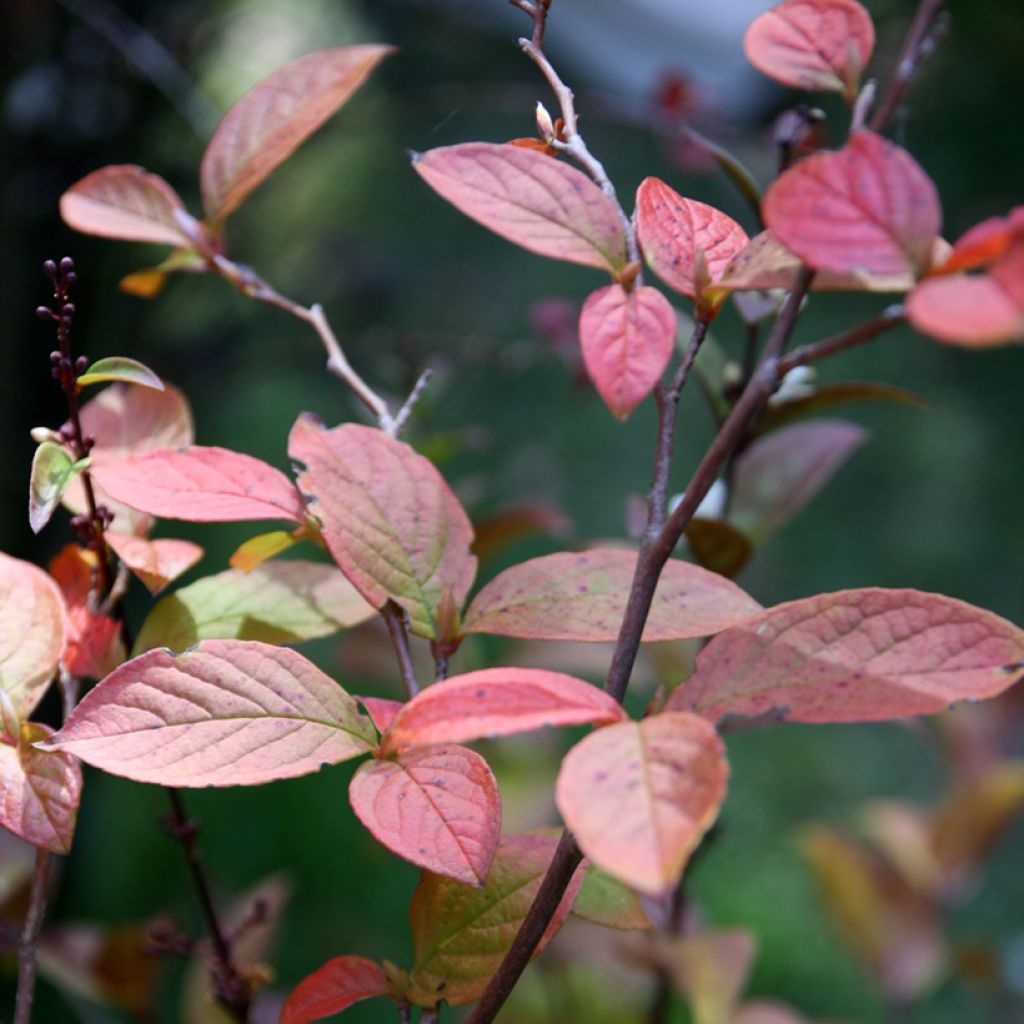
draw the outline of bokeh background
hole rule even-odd
[[[62,422],[61,397],[47,374],[51,335],[32,313],[47,298],[41,260],[71,254],[78,263],[76,351],[139,357],[192,399],[199,443],[238,448],[285,467],[285,436],[299,410],[335,423],[362,413],[324,367],[313,335],[275,310],[253,306],[217,279],[183,277],[149,303],[118,292],[119,278],[160,258],[160,251],[73,235],[56,214],[61,191],[103,163],[138,163],[163,175],[195,206],[198,159],[218,118],[252,83],[286,60],[323,46],[382,40],[399,47],[347,107],[262,186],[230,223],[229,250],[299,301],[324,303],[354,365],[387,395],[403,396],[426,366],[435,372],[411,428],[411,439],[437,461],[478,522],[525,504],[545,509],[541,531],[513,536],[482,563],[481,581],[520,558],[626,534],[627,498],[646,489],[655,420],[649,403],[620,426],[581,378],[571,339],[572,312],[599,281],[592,272],[530,256],[463,219],[411,173],[406,150],[533,134],[533,104],[551,97],[514,42],[526,19],[499,0],[174,0],[5,0],[0,13],[0,330],[3,348],[0,548],[44,562],[71,536],[61,515],[36,539],[24,516],[32,426]],[[825,365],[822,378],[885,380],[920,393],[928,406],[864,405],[849,413],[872,437],[812,505],[760,550],[739,581],[764,604],[834,589],[881,584],[944,592],[1024,622],[1024,433],[1021,407],[1024,361],[1019,347],[979,354],[943,347],[902,330]],[[712,925],[748,925],[761,943],[750,991],[787,1000],[815,1020],[947,1022],[1024,1020],[1024,826],[1012,826],[948,924],[954,945],[978,950],[986,969],[943,975],[915,1005],[896,1017],[830,925],[795,838],[812,821],[849,828],[867,798],[937,799],[948,769],[927,734],[893,726],[775,729],[732,736],[733,784],[718,837],[690,875],[690,892]],[[554,0],[549,51],[576,91],[585,134],[625,197],[650,173],[754,226],[736,191],[677,136],[683,120],[734,148],[766,183],[773,172],[770,120],[796,99],[744,67],[739,40],[763,0],[685,6],[663,0]],[[417,873],[382,850],[356,822],[344,799],[351,765],[257,789],[187,793],[220,902],[226,906],[272,876],[291,891],[270,959],[283,990],[332,954],[355,953],[409,964],[407,905]],[[1024,165],[1018,99],[1024,92],[1024,7],[999,0],[951,2],[952,30],[922,76],[894,131],[932,174],[943,198],[947,237],[1022,200]],[[199,923],[180,852],[154,822],[165,809],[161,791],[89,772],[74,854],[62,864],[52,919],[126,927],[166,913],[194,931]],[[506,801],[506,828],[554,823],[549,795],[563,736],[493,750]],[[397,680],[372,628],[304,648],[352,691],[397,696]],[[535,967],[530,1009],[510,1010],[508,1020],[632,1020],[593,979],[577,986],[572,1009],[559,1011],[557,970]],[[600,675],[607,650],[520,649],[494,641],[461,651],[457,670],[513,658]],[[796,338],[808,342],[868,317],[885,299],[815,295]],[[115,1022],[135,1017],[42,983],[37,1020]],[[208,549],[196,574],[220,571],[246,527],[164,524],[163,535],[190,536]],[[871,0],[879,34],[876,72],[886,74],[914,5],[908,0]],[[695,388],[685,399],[675,481],[680,487],[712,429]],[[150,1020],[202,1022],[207,1012],[181,996],[185,967],[167,963]],[[714,331],[727,351],[741,352],[740,322],[727,311]],[[393,1019],[382,1003],[349,1010],[353,1022]],[[826,137],[842,138],[844,113],[827,100]],[[639,694],[650,694],[659,672],[651,660],[638,669]],[[137,626],[147,608],[145,595],[132,591],[128,613]],[[591,938],[577,936],[584,975]],[[0,1007],[13,1005],[8,973]]]

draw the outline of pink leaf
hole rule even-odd
[[[183,787],[250,785],[313,773],[324,765],[342,762],[374,748],[375,736],[371,723],[360,713],[353,698],[306,659],[294,651],[254,641],[207,640],[177,656],[164,649],[152,650],[122,665],[86,695],[64,725],[42,749],[66,751],[105,771],[134,780]]]
[[[628,292],[620,285],[614,284],[594,291],[583,304],[579,324],[580,343],[586,369],[597,390],[613,415],[622,420],[650,393],[666,368],[673,352],[677,326],[675,312],[662,294],[654,288],[641,286]]]
[[[280,471],[254,457],[217,447],[192,446],[148,451],[114,464],[95,468],[93,473],[100,486],[115,499],[131,507],[155,516],[201,522],[276,519],[286,519],[302,524],[306,519],[301,496],[292,482]]]
[[[516,244],[541,255],[613,271],[621,270],[626,260],[625,241],[618,213],[613,203],[590,178],[577,169],[544,154],[517,146],[476,142],[435,149],[415,156],[413,167],[431,187],[463,213]]]
[[[205,211],[213,222],[223,221],[265,178],[347,101],[383,57],[394,51],[384,45],[357,45],[313,52],[284,66],[262,80],[235,104],[221,122],[206,149],[199,173]]]
[[[46,752],[35,748],[33,744],[50,736],[54,730],[44,725],[26,722],[22,724],[20,737],[15,745],[9,742],[0,742],[0,825],[35,846],[62,854],[68,853],[71,846],[81,794],[82,780],[80,765],[74,757],[62,752]]]
[[[957,275],[930,278],[920,283],[908,296],[906,306],[908,320],[918,330],[942,342],[969,347],[986,347],[1024,340],[1024,265],[1024,233],[1020,233],[1004,250],[986,274],[975,276]],[[978,251],[973,245],[967,251]]]
[[[662,895],[677,883],[686,861],[716,817],[725,795],[728,767],[723,744],[712,726],[696,716],[669,711],[638,722],[622,722],[590,733],[564,757],[556,787],[556,800],[561,814],[587,856],[602,869],[627,884],[652,895]]]
[[[388,994],[389,986],[384,970],[372,961],[356,956],[340,956],[332,959],[302,980],[290,994],[281,1014],[281,1024],[307,1024],[335,1014],[364,999]]]
[[[778,429],[755,441],[736,459],[728,521],[754,540],[759,541],[771,534],[808,504],[846,461],[866,441],[867,433],[861,426],[843,421],[820,418]]]
[[[394,718],[404,705],[401,702],[384,698],[357,695],[356,699],[366,710],[378,731],[383,734],[389,727]]]
[[[91,468],[95,469],[121,461],[135,454],[163,447],[192,444],[194,434],[191,414],[186,400],[179,390],[167,384],[161,392],[136,385],[116,384],[104,389],[82,407],[80,416],[83,433],[95,438],[95,446],[90,450]],[[140,534],[148,532],[152,522],[149,517],[116,502],[94,483],[97,501],[114,513],[114,529]],[[81,481],[76,479],[69,486],[62,499],[67,507],[80,514],[88,510]]]
[[[164,179],[135,165],[114,165],[99,169],[79,181],[64,193],[60,202],[61,215],[69,226],[81,232],[113,238],[189,247],[204,234],[202,228],[187,212],[179,196]]]
[[[529,731],[544,727],[617,722],[626,716],[618,702],[596,686],[574,677],[541,669],[493,668],[458,675],[425,689],[405,705],[395,718],[382,740],[382,751],[392,753],[408,747],[460,742]]]
[[[869,12],[855,0],[785,0],[751,22],[744,40],[744,50],[752,65],[766,75],[785,85],[809,91],[840,91],[852,102],[856,98],[861,73],[871,58],[875,39],[874,27]]]
[[[0,691],[10,701],[19,720],[24,720],[38,704],[56,671],[65,641],[66,616],[63,598],[57,584],[43,571],[30,563],[0,553],[0,606],[4,610],[0,620]]]
[[[814,269],[848,273],[899,274],[907,271],[919,275],[929,268],[933,248],[941,226],[941,209],[934,184],[909,153],[871,131],[857,131],[840,151],[814,154],[788,170],[770,186],[764,197],[763,212],[765,223],[785,246]]]
[[[479,997],[514,939],[538,891],[557,844],[556,838],[536,835],[503,836],[485,884],[479,889],[427,872],[413,895],[410,911],[413,938],[414,960],[410,974],[409,999],[423,1006],[435,1006],[442,998],[450,1005],[462,1005]],[[580,889],[582,869],[576,871],[534,953],[540,952],[561,928]]]
[[[616,641],[638,557],[634,551],[598,548],[576,553],[560,553],[529,560],[501,572],[476,595],[465,615],[463,633],[486,633],[535,639],[612,642]],[[762,607],[727,578],[689,563],[670,559],[662,573],[643,635],[645,641],[693,638],[712,635],[758,613]]]
[[[327,431],[307,415],[299,418],[289,437],[289,455],[307,467],[298,477],[300,491],[316,500],[309,510],[321,521],[324,541],[344,574],[368,602],[379,609],[391,598],[408,611],[414,633],[429,638],[437,638],[436,614],[446,589],[460,606],[475,576],[476,560],[469,550],[473,537],[472,527],[462,506],[432,463],[407,445],[375,429],[350,423]]]
[[[669,708],[692,711],[716,721],[727,715],[768,716],[798,722],[845,722],[882,720],[939,712],[957,701],[983,699],[1000,694],[1024,674],[1024,631],[992,613],[948,597],[916,591],[869,588],[820,595],[779,605],[714,638],[698,657],[696,674],[671,695]]]
[[[705,319],[712,319],[721,299],[704,299],[704,293],[712,283],[719,279],[729,262],[748,242],[748,235],[734,220],[712,206],[685,198],[658,178],[644,179],[637,192],[636,216],[638,236],[649,265],[665,283],[693,300]]]
[[[167,539],[150,540],[129,534],[107,531],[104,537],[118,557],[144,584],[151,594],[158,594],[170,583],[196,564],[203,554],[203,549],[194,543],[185,540]]]
[[[348,797],[355,813],[375,838],[398,856],[422,868],[475,886],[484,884],[501,833],[501,806],[497,784],[484,758],[472,751],[452,744],[401,751],[396,760],[373,760],[362,763],[352,779]]]

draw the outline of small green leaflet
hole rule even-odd
[[[77,380],[78,386],[83,387],[98,383],[117,381],[131,383],[161,391],[165,389],[163,383],[155,373],[142,363],[131,358],[114,356],[103,358],[93,363]]]
[[[53,441],[44,441],[36,450],[31,467],[29,505],[29,524],[34,533],[39,533],[50,519],[68,486],[75,476],[90,464],[89,457],[75,462],[63,446]]]

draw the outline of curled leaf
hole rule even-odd
[[[163,383],[155,373],[141,362],[125,357],[108,357],[96,361],[88,367],[85,373],[78,377],[77,382],[80,387],[91,385],[96,383],[118,381],[129,383],[162,391],[164,387]]]
[[[29,489],[29,524],[34,533],[39,533],[51,518],[66,490],[75,476],[90,464],[89,458],[75,461],[61,444],[49,440],[41,443],[37,448],[32,461]]]

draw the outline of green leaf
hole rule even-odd
[[[635,891],[594,865],[590,865],[572,909],[574,915],[590,922],[620,930],[647,930],[653,928],[653,924],[644,910],[641,899]]]
[[[34,533],[39,533],[50,519],[68,486],[75,476],[90,464],[89,458],[74,461],[63,446],[53,441],[44,441],[36,450],[31,467],[29,505],[29,523]]]
[[[335,566],[307,561],[294,560],[266,563],[247,573],[234,568],[199,580],[162,599],[146,618],[135,644],[134,654],[159,646],[181,651],[204,639],[243,639],[285,644],[326,636],[372,617],[373,609],[363,600]]]
[[[103,358],[93,363],[77,381],[81,387],[103,382],[118,381],[131,383],[161,391],[165,388],[163,383],[155,373],[142,363],[131,358],[114,356]]]
[[[800,395],[789,400],[770,402],[751,430],[754,435],[761,435],[799,419],[840,406],[865,401],[882,401],[899,403],[920,408],[925,407],[927,403],[921,396],[909,390],[883,382],[844,381],[816,386],[811,393]]]

